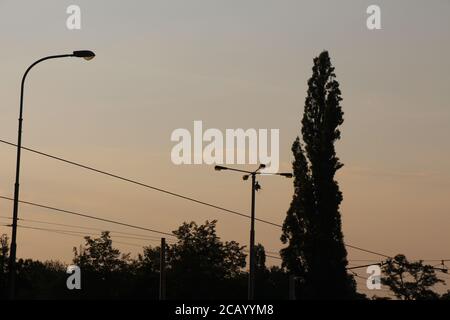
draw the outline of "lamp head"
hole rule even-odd
[[[94,58],[95,57],[95,53],[89,50],[81,50],[77,51],[73,51],[73,56],[77,57],[82,58],[88,61]]]

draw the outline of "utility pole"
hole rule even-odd
[[[250,243],[249,264],[248,290],[248,300],[254,300],[255,273],[255,202],[256,180],[256,173],[252,173],[251,176],[252,180],[251,209],[251,216],[250,239]]]
[[[166,298],[166,276],[165,272],[166,266],[166,239],[161,237],[160,261],[160,271],[159,292],[159,300],[165,300]]]

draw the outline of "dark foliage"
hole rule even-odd
[[[29,259],[19,259],[17,263],[17,298],[22,299],[147,299],[154,300],[158,299],[159,285],[160,247],[146,246],[136,259],[132,259],[129,254],[123,254],[114,247],[109,232],[104,231],[99,238],[85,237],[85,245],[74,249],[73,263],[81,268],[81,290],[68,290],[66,286],[67,277],[66,266],[58,262],[42,262]],[[222,242],[216,232],[216,221],[207,222],[199,226],[195,222],[185,223],[172,233],[177,237],[176,242],[167,244],[167,298],[172,299],[247,299],[247,273],[243,271],[246,259],[244,248],[234,241]],[[260,299],[275,298],[286,299],[288,295],[288,278],[285,272],[279,268],[266,269],[264,247],[257,245],[257,288],[256,297]],[[0,257],[0,286],[2,298],[6,298],[8,242],[6,237],[2,237]]]
[[[340,105],[341,93],[328,52],[324,51],[314,59],[313,74],[308,83],[308,89],[302,122],[302,140],[298,136],[293,144],[292,151],[294,156],[293,169],[295,178],[294,182],[295,192],[283,226],[282,242],[289,244],[282,252],[284,265],[288,270],[299,278],[297,296],[301,298],[326,299],[343,299],[355,297],[355,281],[346,273],[347,259],[347,253],[344,245],[339,207],[343,197],[337,182],[334,178],[335,174],[342,166],[336,154],[334,144],[341,136],[339,127],[343,122],[343,113]]]
[[[428,265],[424,265],[422,261],[411,262],[403,255],[399,254],[385,263],[382,268],[383,274],[385,275],[382,279],[382,284],[387,285],[397,298],[404,300],[434,300],[439,298],[439,294],[431,290],[432,287],[439,283],[444,283],[444,281],[439,279],[436,274],[434,266]],[[443,294],[442,299],[448,299],[447,295]]]

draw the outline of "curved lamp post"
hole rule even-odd
[[[14,299],[15,295],[16,259],[16,249],[17,225],[18,215],[19,193],[20,164],[21,154],[22,125],[24,86],[27,74],[37,64],[46,60],[69,57],[75,57],[82,58],[86,60],[92,60],[95,56],[94,52],[87,50],[82,50],[80,51],[75,51],[71,54],[67,54],[48,56],[40,59],[31,64],[25,72],[23,76],[21,84],[20,107],[19,116],[17,152],[16,169],[14,192],[13,217],[9,263],[9,294],[11,299]]]

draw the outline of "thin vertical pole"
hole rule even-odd
[[[165,300],[166,298],[166,270],[166,239],[161,237],[160,261],[160,278],[159,295],[159,299],[161,300]]]
[[[249,262],[250,268],[249,267],[248,289],[248,300],[254,300],[255,273],[255,196],[256,182],[255,173],[251,174],[252,180],[252,194],[251,213],[251,217],[250,240],[250,249]]]

